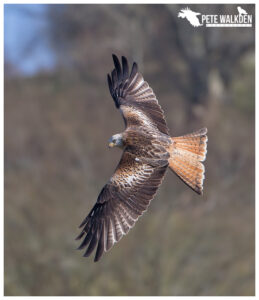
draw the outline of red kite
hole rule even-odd
[[[117,57],[113,55],[115,68],[108,77],[109,90],[116,106],[122,114],[126,128],[123,132],[112,136],[109,142],[110,147],[120,147],[123,151],[121,159],[114,173],[99,195],[96,203],[81,225],[83,229],[77,239],[84,238],[78,249],[88,248],[83,256],[89,256],[97,246],[95,261],[99,260],[104,252],[106,252],[127,233],[135,224],[138,219],[147,209],[163,179],[168,167],[198,194],[202,194],[204,175],[204,166],[201,162],[205,160],[207,144],[206,127],[193,133],[178,137],[170,137],[163,112],[153,91],[138,71],[138,66],[134,62],[130,74],[127,59],[122,56],[122,66]]]

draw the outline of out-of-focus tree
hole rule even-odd
[[[234,70],[242,59],[249,51],[253,51],[254,39],[254,31],[246,28],[231,28],[231,32],[221,28],[193,27],[185,20],[179,19],[177,15],[182,5],[77,5],[69,6],[49,5],[48,16],[50,23],[50,36],[52,48],[58,53],[59,67],[74,67],[86,78],[94,80],[103,73],[100,69],[103,65],[104,71],[109,69],[109,59],[111,52],[119,52],[138,61],[143,71],[147,61],[151,62],[147,71],[148,75],[159,77],[164,80],[165,86],[169,83],[174,85],[177,92],[189,102],[187,116],[189,120],[202,117],[205,105],[215,98],[225,97],[220,100],[231,100],[231,95],[228,90],[235,74]],[[222,5],[214,6],[204,5],[201,13],[208,14],[218,13],[225,14],[236,14],[236,6]],[[211,88],[211,81],[217,82],[217,95],[214,94],[215,89]],[[98,26],[100,22],[108,25]],[[220,89],[224,91],[220,95]],[[104,63],[99,65],[100,60]]]
[[[254,188],[255,184],[254,125],[254,68],[255,64],[254,47],[254,28],[249,29],[192,27],[186,20],[176,17],[183,5],[48,5],[46,35],[57,60],[57,66],[47,72],[41,72],[29,77],[12,76],[13,65],[6,60],[5,97],[5,295],[227,295],[253,295],[255,286],[254,252]],[[122,153],[117,149],[108,152],[106,142],[113,133],[123,130],[123,121],[114,106],[105,82],[105,76],[112,68],[111,53],[127,56],[130,62],[134,59],[140,66],[140,70],[155,92],[164,111],[172,135],[184,134],[201,126],[208,127],[208,154],[205,162],[206,174],[203,197],[198,196],[169,172],[148,210],[128,235],[121,240],[97,265],[74,250],[79,245],[74,239],[78,234],[77,226],[93,206],[100,191],[111,175]],[[192,9],[204,14],[236,13],[236,5],[191,5]],[[254,5],[242,6],[254,16]],[[28,42],[27,49],[36,44]],[[41,40],[42,32],[37,39]]]

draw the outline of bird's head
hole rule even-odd
[[[124,146],[124,142],[123,137],[121,133],[117,134],[116,134],[112,136],[109,140],[109,146],[110,148],[115,147],[123,148]]]

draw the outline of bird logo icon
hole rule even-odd
[[[244,9],[239,6],[237,8],[239,15],[239,16],[246,15],[248,14]]]
[[[202,25],[199,20],[198,15],[201,15],[201,13],[195,12],[191,10],[187,7],[187,8],[181,10],[178,14],[178,18],[186,18],[192,26],[197,27],[202,26]]]

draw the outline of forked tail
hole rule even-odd
[[[205,171],[204,164],[200,163],[206,159],[207,147],[207,128],[203,128],[193,133],[178,137],[172,137],[172,144],[170,150],[170,154],[169,165],[170,169],[176,173],[186,184],[199,194],[202,194],[203,188],[204,173]]]

